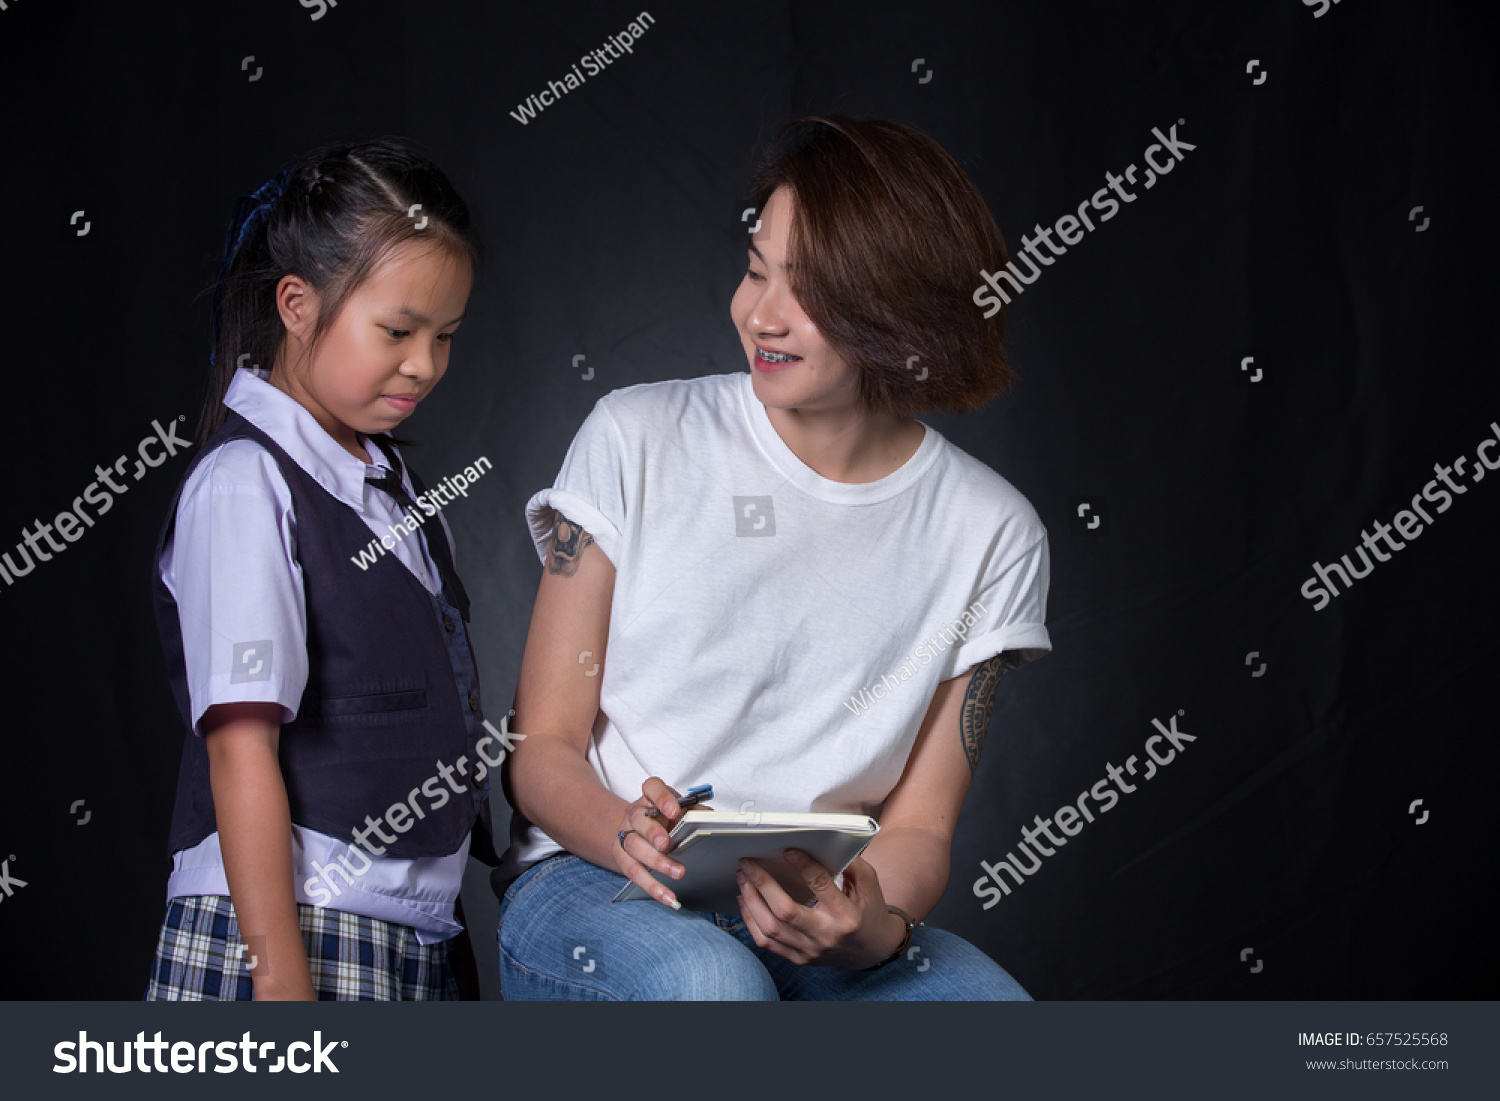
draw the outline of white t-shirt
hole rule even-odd
[[[616,569],[606,655],[582,655],[579,676],[600,676],[600,706],[586,754],[605,787],[626,800],[637,799],[644,779],[656,774],[676,790],[712,782],[715,810],[877,813],[899,779],[938,684],[1007,649],[1031,660],[1052,648],[1044,622],[1049,579],[1047,532],[1029,502],[1006,480],[928,427],[917,451],[898,470],[872,483],[852,484],[827,480],[799,460],[778,435],[745,372],[630,386],[601,397],[575,437],[554,485],[529,499],[526,517],[544,563],[558,513],[586,529]],[[518,873],[561,847],[516,811],[500,875]]]

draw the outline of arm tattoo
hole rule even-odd
[[[1009,653],[1001,653],[976,667],[968,685],[960,713],[959,732],[971,772],[975,771],[994,706],[996,690],[1003,672],[1012,666]]]
[[[549,573],[564,576],[573,576],[576,572],[582,553],[594,540],[583,528],[560,516],[555,527],[547,564]]]

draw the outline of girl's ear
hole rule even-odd
[[[288,334],[305,343],[309,338],[317,319],[318,299],[316,290],[298,275],[287,274],[278,281],[275,297],[278,313]]]

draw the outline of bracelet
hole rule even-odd
[[[902,957],[910,943],[916,926],[923,923],[915,920],[905,911],[899,907],[887,903],[887,910],[900,916],[906,924],[905,934],[900,944],[891,955],[879,962],[861,970],[870,971],[878,969]]]

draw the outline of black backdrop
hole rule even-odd
[[[1452,998],[1494,994],[1492,777],[1498,479],[1475,480],[1477,449],[1500,417],[1489,329],[1495,295],[1496,78],[1483,6],[1455,2],[851,3],[715,5],[649,0],[654,23],[632,52],[523,126],[510,113],[641,11],[609,2],[510,4],[344,0],[321,17],[295,0],[237,4],[11,1],[0,14],[5,264],[0,269],[8,459],[0,550],[64,508],[108,464],[175,416],[191,431],[205,381],[208,285],[233,199],[321,140],[403,133],[422,144],[479,212],[489,250],[446,381],[406,428],[429,480],[486,455],[496,466],[449,516],[470,593],[489,714],[502,715],[513,690],[539,570],[521,513],[600,394],[636,382],[747,369],[726,312],[745,257],[735,232],[756,150],[787,117],[830,111],[910,121],[943,142],[977,180],[1013,250],[1135,163],[1134,199],[1045,270],[1010,309],[1010,347],[1022,385],[978,414],[924,418],[1027,494],[1053,535],[1052,655],[1007,678],[957,836],[951,884],[931,919],[986,948],[1038,998]],[[166,826],[181,740],[147,599],[152,543],[185,458],[144,474],[78,541],[0,591],[6,646],[0,792],[0,997],[139,997],[164,904]],[[1034,819],[1076,799],[1171,718],[1196,740],[988,911],[971,887]],[[1349,552],[1461,455],[1463,492],[1427,529],[1320,611],[1298,591],[1314,566]],[[488,996],[496,996],[493,899],[477,864],[464,889]],[[1146,148],[1173,127],[1193,149],[1145,190]]]

